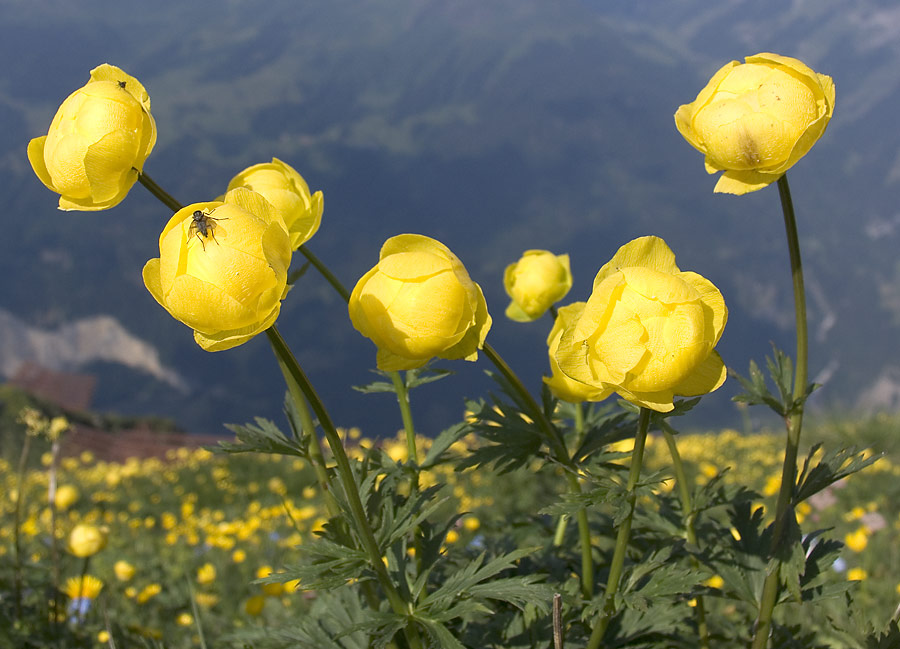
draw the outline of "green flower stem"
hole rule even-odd
[[[800,404],[791,410],[786,419],[787,435],[781,483],[777,501],[770,556],[774,556],[783,543],[783,538],[789,518],[792,514],[792,500],[797,474],[797,461],[802,424],[804,404],[800,400],[805,396],[808,378],[808,339],[804,281],[795,214],[786,175],[782,175],[777,182],[784,218],[791,268],[795,309],[796,333],[796,365],[792,398]],[[778,599],[780,562],[778,561],[767,575],[762,592],[752,649],[764,649],[768,643],[773,613]]]
[[[308,260],[323,276],[343,299],[345,302],[349,302],[350,294],[346,288],[328,268],[324,264],[319,258],[310,251],[309,251],[305,244],[299,247],[298,251],[305,256]]]
[[[594,627],[587,646],[588,649],[598,649],[601,645],[604,634],[615,611],[615,597],[623,569],[632,526],[636,499],[636,487],[639,479],[651,413],[649,409],[642,407],[640,413],[626,489],[629,512],[618,528],[616,541],[612,560],[611,560],[601,615]]]
[[[664,420],[661,425],[664,437],[667,444],[675,473],[684,519],[686,540],[693,546],[697,547],[697,539],[695,526],[696,514],[693,510],[693,504],[688,480],[680,454],[677,447],[674,431]],[[695,615],[697,620],[700,649],[709,649],[709,634],[705,611],[704,600],[702,594],[696,597]],[[696,557],[692,555],[691,562],[695,569],[699,569],[700,565]]]
[[[394,371],[389,373],[397,396],[406,435],[409,459],[414,462],[418,461],[415,444],[415,431],[411,411],[408,390],[400,372]],[[318,257],[311,252],[304,244],[297,249],[315,267],[342,298],[345,302],[349,302],[350,293],[346,288]]]
[[[400,409],[405,431],[407,445],[408,461],[417,466],[418,462],[415,433],[409,399],[408,389],[404,379],[399,372],[392,372],[390,373]],[[418,471],[414,468],[411,480],[411,487],[413,492],[418,491]]]
[[[570,492],[575,495],[581,493],[581,487],[578,481],[577,468],[569,454],[564,441],[559,432],[546,418],[543,411],[518,377],[491,345],[485,342],[483,346],[484,352],[523,399],[529,411],[529,415],[543,430],[555,459],[564,466]],[[581,583],[583,596],[588,600],[593,594],[594,573],[589,524],[586,509],[579,509],[577,517],[582,568]]]
[[[319,487],[324,499],[328,513],[332,517],[337,516],[340,511],[339,507],[330,489],[330,481],[326,463],[316,429],[308,405],[299,385],[293,376],[287,364],[279,353],[275,345],[270,338],[270,342],[290,393],[293,402],[300,418],[302,428],[309,437],[309,454]]]
[[[180,203],[164,190],[144,172],[138,171],[138,181],[157,198],[174,212],[179,211],[183,207]]]
[[[356,524],[356,530],[364,548],[369,557],[370,564],[395,614],[407,618],[411,612],[411,606],[405,602],[391,580],[359,495],[350,464],[337,431],[328,413],[315,390],[299,364],[275,326],[265,330],[276,353],[283,361],[317,417],[331,449],[342,486]],[[405,637],[411,649],[421,649],[423,645],[417,630],[412,624],[406,624]]]
[[[574,403],[574,427],[575,433],[573,453],[577,451],[583,441],[585,432],[584,423],[584,411],[582,403]],[[554,546],[561,546],[564,541],[565,532],[569,519],[569,515],[563,514],[559,519],[554,537]]]

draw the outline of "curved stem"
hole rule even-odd
[[[370,564],[395,614],[406,618],[410,615],[411,607],[402,597],[392,582],[386,568],[383,557],[369,522],[356,485],[348,458],[343,448],[341,439],[324,405],[276,327],[272,326],[265,331],[276,353],[284,362],[288,370],[312,408],[319,421],[336,462],[337,471],[355,523],[357,532],[364,549],[368,555]],[[410,623],[405,628],[405,636],[411,649],[421,649],[423,645],[417,629]]]
[[[145,173],[138,171],[138,181],[158,199],[175,213],[184,207],[181,204],[163,189]]]
[[[409,399],[408,389],[404,379],[399,372],[392,372],[390,373],[400,409],[403,422],[407,446],[408,461],[417,467],[418,461],[415,433]],[[411,479],[411,488],[413,493],[418,490],[418,469],[414,467]]]
[[[564,441],[558,430],[549,421],[543,411],[518,377],[492,346],[485,342],[483,346],[483,351],[499,370],[522,398],[531,416],[544,432],[554,458],[566,468],[565,472],[570,492],[574,494],[581,493],[581,487],[578,481],[576,465],[570,457]],[[593,594],[594,573],[589,524],[586,508],[578,511],[577,518],[582,568],[581,583],[583,596],[589,600]]]
[[[302,428],[309,437],[309,452],[312,466],[329,515],[333,517],[339,515],[339,507],[331,492],[329,475],[319,439],[308,405],[297,382],[294,378],[287,364],[278,351],[270,337],[270,342],[290,393],[293,402],[300,418]]]
[[[693,546],[697,547],[697,539],[695,526],[696,514],[693,510],[692,498],[686,473],[677,445],[673,429],[663,420],[661,428],[670,453],[675,473],[685,527],[685,539]],[[709,634],[705,611],[704,599],[701,594],[696,597],[695,615],[697,619],[699,641],[701,649],[709,649]],[[695,556],[691,556],[691,563],[696,570],[701,565]]]
[[[328,268],[324,264],[319,258],[309,251],[305,244],[299,247],[298,251],[306,257],[312,265],[316,268],[343,299],[345,302],[349,302],[350,297],[350,293],[346,288]]]
[[[588,649],[598,649],[601,645],[604,634],[615,611],[615,597],[624,566],[626,553],[631,531],[636,500],[636,487],[639,479],[650,418],[650,410],[642,407],[640,412],[626,489],[626,497],[629,508],[628,514],[619,526],[612,560],[611,560],[601,615],[594,627],[588,643]]]
[[[583,403],[574,403],[574,427],[575,435],[573,447],[573,453],[577,452],[583,441],[585,433],[584,422],[584,412]],[[569,518],[568,514],[564,514],[560,516],[554,536],[553,546],[561,546],[564,541],[565,531],[567,527]]]
[[[802,400],[806,393],[808,374],[808,339],[804,281],[795,214],[786,175],[782,175],[777,182],[784,218],[791,268],[794,298],[796,329],[796,357],[793,396],[795,404],[786,418],[787,436],[781,483],[777,501],[770,556],[775,556],[777,551],[782,547],[789,516],[792,516],[792,499],[796,482],[797,462],[804,407]],[[766,577],[761,598],[752,649],[762,649],[767,646],[774,609],[778,598],[780,563],[779,559]]]

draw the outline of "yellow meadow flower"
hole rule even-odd
[[[848,570],[847,575],[848,581],[862,581],[867,579],[868,575],[867,570],[860,568],[855,568]]]
[[[136,571],[135,566],[124,560],[117,560],[113,567],[114,574],[119,581],[126,582],[132,579]]]
[[[91,575],[84,575],[83,579],[79,576],[67,579],[61,590],[71,599],[87,599],[91,600],[96,598],[102,589],[104,584],[100,579]]]
[[[139,604],[143,604],[160,593],[162,589],[161,585],[157,583],[151,583],[144,587],[136,596],[136,600]]]
[[[844,541],[847,547],[854,552],[859,553],[863,551],[868,546],[869,532],[865,526],[861,526],[854,531],[845,535]]]
[[[561,372],[576,381],[597,390],[589,399],[597,402],[615,392],[634,404],[662,412],[672,411],[674,395],[697,396],[716,390],[725,380],[726,368],[715,349],[727,321],[727,310],[721,294],[713,284],[696,273],[681,271],[675,263],[675,256],[663,240],[657,237],[642,237],[622,246],[608,263],[602,267],[595,278],[593,291],[580,317],[562,332],[556,356]]]
[[[423,235],[406,234],[388,238],[381,250],[379,263],[362,277],[354,288],[349,301],[349,313],[352,324],[361,333],[372,340],[378,348],[376,362],[379,369],[387,371],[419,368],[433,358],[475,360],[492,323],[481,288],[472,281],[460,260],[442,243]]]
[[[77,502],[80,496],[79,490],[73,485],[66,484],[58,487],[56,491],[54,502],[56,508],[61,511],[64,511],[68,509]]]
[[[70,553],[77,557],[83,558],[91,556],[99,552],[106,547],[108,535],[108,529],[104,526],[97,526],[83,523],[75,526],[70,533],[68,539],[68,549]]]
[[[104,64],[91,70],[89,83],[71,94],[60,106],[50,125],[47,135],[30,140],[27,151],[29,160],[38,178],[51,190],[60,194],[59,209],[88,211],[107,209],[121,202],[135,182],[156,142],[156,124],[151,114],[149,96],[139,81],[115,66]]]
[[[324,204],[323,192],[319,191],[311,194],[307,183],[294,168],[274,157],[271,163],[263,163],[251,166],[236,175],[228,184],[228,191],[240,187],[245,187],[260,194],[274,206],[283,220],[290,237],[291,249],[295,250],[311,238],[319,230]]]
[[[252,617],[257,617],[262,613],[267,599],[261,595],[255,595],[250,597],[249,597],[245,603],[245,612]]]
[[[510,319],[520,322],[529,322],[540,318],[555,303],[563,298],[571,288],[573,280],[570,268],[570,263],[568,254],[557,255],[545,250],[527,250],[518,261],[506,267],[504,274],[504,288],[512,301],[507,308],[505,314]]]
[[[194,330],[195,341],[206,351],[225,350],[241,344],[275,324],[286,289],[287,272],[291,259],[289,237],[275,209],[260,195],[242,188],[227,193],[224,202],[195,203],[176,212],[165,227],[159,239],[160,258],[148,260],[143,270],[144,283],[155,299],[174,317]]]
[[[216,567],[211,563],[207,562],[197,570],[197,582],[202,585],[206,585],[212,583],[216,578]]]
[[[705,156],[706,171],[711,174],[724,171],[715,188],[716,192],[743,194],[758,190],[775,181],[808,152],[824,132],[832,115],[836,91],[831,77],[817,73],[797,59],[770,53],[761,53],[746,58],[744,64],[734,60],[719,69],[693,102],[680,107],[675,115],[676,126],[685,139]]]
[[[261,589],[266,596],[275,597],[281,596],[284,591],[284,583],[265,583],[261,585]],[[256,575],[257,579],[261,579],[270,576],[273,572],[272,566],[262,566],[257,570]]]

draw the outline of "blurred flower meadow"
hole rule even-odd
[[[135,77],[108,63],[91,70],[89,81],[63,101],[46,134],[32,140],[26,153],[37,176],[69,211],[113,209],[139,183],[164,206],[158,257],[147,261],[141,274],[147,291],[203,350],[223,353],[263,334],[285,379],[284,420],[228,425],[235,437],[205,449],[176,448],[161,458],[133,458],[120,464],[62,452],[71,414],[29,403],[19,411],[19,445],[0,464],[5,496],[0,509],[0,624],[9,646],[442,648],[489,647],[809,647],[900,646],[900,566],[894,550],[900,512],[889,489],[874,493],[871,483],[890,485],[899,471],[893,419],[848,423],[804,420],[806,399],[819,387],[808,381],[809,350],[802,260],[803,197],[794,205],[786,173],[825,135],[836,98],[833,80],[791,57],[764,52],[723,66],[695,98],[675,112],[673,125],[703,156],[707,174],[722,172],[714,191],[741,195],[775,186],[781,202],[793,294],[796,349],[733,369],[715,348],[728,329],[728,297],[653,233],[602,247],[591,293],[573,298],[570,260],[566,252],[529,249],[498,278],[511,298],[504,317],[547,332],[547,370],[536,394],[501,355],[503,341],[491,338],[494,308],[463,262],[466,255],[423,233],[400,233],[371,248],[371,267],[349,291],[333,272],[341,260],[320,260],[309,247],[317,231],[330,226],[322,192],[310,190],[295,161],[261,161],[223,182],[222,193],[182,204],[147,174],[157,133],[149,92]],[[348,304],[348,325],[372,341],[377,380],[355,389],[397,401],[397,439],[369,440],[364,429],[340,430],[279,329],[282,302],[303,289],[307,273],[319,273]],[[463,361],[482,363],[496,384],[489,393],[457,405],[460,421],[431,439],[416,433],[415,389],[441,380]],[[725,430],[703,435],[679,434],[678,421],[728,380],[740,383],[742,408],[770,408],[784,421],[784,430],[753,434]]]

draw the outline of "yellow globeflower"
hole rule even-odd
[[[586,401],[600,400],[609,394],[602,389],[574,380],[561,371],[556,357],[563,332],[580,318],[584,310],[586,302],[577,302],[560,308],[556,319],[547,340],[551,373],[551,377],[544,377],[544,381],[550,390],[557,398],[572,403],[579,403]]]
[[[663,240],[657,237],[642,237],[623,246],[595,277],[593,291],[581,315],[562,332],[556,356],[561,371],[570,378],[598,390],[589,400],[600,400],[615,392],[634,404],[662,412],[672,411],[674,395],[697,396],[716,390],[725,380],[726,368],[715,349],[727,321],[727,310],[721,294],[713,284],[696,273],[681,271],[675,263],[675,256]]]
[[[854,531],[845,535],[845,545],[854,552],[859,553],[863,551],[868,546],[869,533],[866,527],[863,526],[858,528]]]
[[[675,115],[676,126],[686,140],[705,155],[706,171],[711,174],[724,171],[715,188],[716,192],[743,194],[758,190],[775,181],[808,152],[825,130],[833,112],[835,89],[831,77],[817,73],[797,59],[770,53],[762,53],[746,58],[744,63],[733,61],[720,68],[693,102],[680,107]]]
[[[106,209],[116,205],[124,198],[136,180],[156,142],[156,126],[150,111],[149,95],[139,81],[112,65],[104,64],[92,70],[87,84],[74,92],[62,103],[52,121],[47,135],[33,139],[28,146],[28,158],[39,179],[50,189],[60,195],[59,209],[88,211]]]
[[[132,579],[136,571],[134,566],[125,560],[117,560],[113,567],[114,574],[119,581],[126,582]]]
[[[379,369],[387,371],[419,368],[433,358],[476,360],[492,322],[480,287],[471,280],[461,261],[442,243],[422,235],[404,234],[387,239],[381,250],[379,263],[361,278],[352,292],[349,303],[349,315],[354,327],[378,346],[376,362]]]
[[[69,552],[77,557],[83,558],[91,556],[101,551],[107,545],[108,529],[104,526],[98,526],[82,523],[75,526],[70,533],[68,540],[68,548]]]
[[[504,274],[504,287],[512,301],[507,308],[505,313],[508,318],[520,322],[529,322],[540,318],[555,303],[563,298],[570,290],[573,282],[568,254],[557,255],[545,250],[527,250],[518,261],[506,267]]]
[[[262,612],[266,602],[266,598],[261,595],[254,595],[247,599],[245,606],[245,612],[252,617],[258,617]]]
[[[219,351],[239,345],[273,325],[277,318],[286,289],[287,273],[291,258],[288,235],[275,209],[260,195],[242,188],[227,193],[224,202],[197,203],[184,208],[173,215],[160,236],[160,258],[148,260],[143,270],[144,283],[155,299],[174,317],[193,329],[195,341],[206,351]]]
[[[863,581],[867,579],[868,575],[867,571],[862,568],[852,568],[847,573],[847,579],[850,581]]]
[[[162,589],[161,585],[157,583],[151,583],[144,587],[136,596],[136,600],[139,604],[143,604],[160,593]]]
[[[78,490],[75,486],[66,484],[67,485],[62,485],[57,488],[54,501],[55,507],[59,510],[63,511],[68,509],[78,501],[80,494]]]
[[[229,191],[238,187],[245,187],[262,195],[277,209],[284,222],[290,237],[292,250],[296,250],[316,233],[320,226],[324,205],[323,193],[319,191],[311,194],[307,183],[294,168],[274,157],[271,163],[264,163],[251,166],[239,173],[231,180],[228,186]]]
[[[261,589],[266,596],[275,597],[282,595],[284,591],[284,583],[265,583],[261,585]],[[256,576],[259,580],[269,576],[274,572],[270,566],[262,566],[256,571]]]
[[[84,575],[84,577],[72,577],[67,580],[61,590],[71,599],[75,600],[80,599],[94,599],[98,596],[104,585],[100,579],[91,575]]]
[[[207,562],[197,570],[197,582],[202,585],[206,585],[215,581],[217,573],[215,566],[211,563]]]

